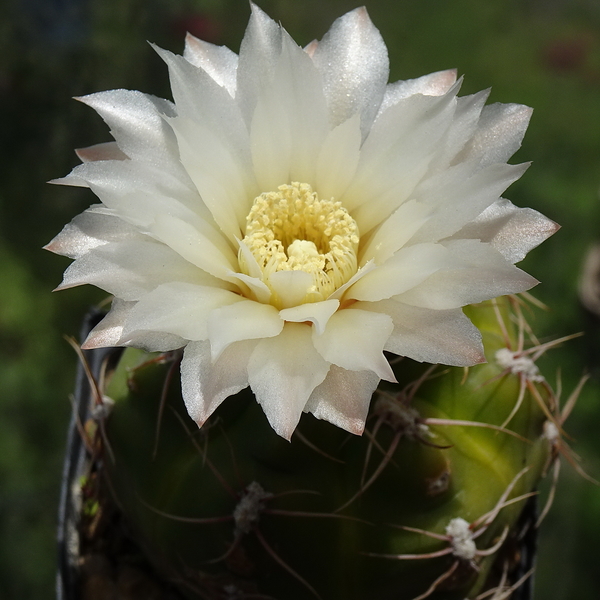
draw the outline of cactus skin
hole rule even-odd
[[[428,597],[434,600],[471,600],[490,587],[492,565],[503,549],[488,556],[475,556],[473,564],[450,553],[437,558],[403,559],[396,555],[432,553],[451,547],[448,542],[400,528],[406,526],[443,535],[450,521],[460,517],[470,524],[493,509],[512,482],[511,499],[533,490],[549,460],[550,447],[542,432],[546,416],[527,387],[521,407],[506,427],[529,441],[490,428],[427,424],[431,438],[421,425],[416,439],[388,418],[385,401],[374,399],[365,435],[359,438],[305,414],[291,444],[275,434],[248,389],[225,401],[200,431],[189,419],[183,405],[177,376],[168,377],[177,364],[177,353],[162,357],[127,348],[103,392],[116,403],[107,421],[104,471],[119,507],[124,511],[132,533],[158,571],[171,581],[177,581],[185,598],[215,600],[265,598],[300,600],[317,597],[327,600],[409,600],[423,596],[436,579],[448,575]],[[432,377],[408,389],[411,405],[423,419],[465,420],[501,425],[510,414],[519,395],[520,376],[505,371],[495,360],[496,350],[507,346],[492,303],[496,302],[514,347],[518,332],[509,323],[511,300],[502,298],[467,309],[469,316],[482,331],[488,363],[468,369],[437,367]],[[503,508],[475,541],[479,551],[494,546],[506,529],[512,530],[525,504],[524,499]],[[399,383],[377,393],[397,404],[403,389],[423,376],[429,366],[402,359],[395,369]],[[233,519],[248,486],[256,482],[266,494],[245,521]],[[548,386],[533,383],[542,400],[552,403]],[[163,389],[166,402],[161,411]]]

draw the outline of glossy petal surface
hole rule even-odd
[[[461,310],[464,305],[531,288],[537,281],[513,265],[557,229],[557,225],[534,210],[516,207],[500,196],[528,167],[506,164],[521,143],[532,109],[517,104],[485,104],[490,91],[459,97],[461,82],[453,69],[390,84],[387,47],[364,7],[338,18],[322,39],[302,48],[262,10],[252,3],[250,20],[238,54],[188,35],[183,56],[156,48],[168,68],[174,103],[136,91],[116,90],[91,94],[79,100],[96,110],[109,127],[115,141],[78,150],[82,163],[56,184],[88,187],[101,201],[74,219],[46,248],[74,259],[58,289],[91,283],[114,295],[112,309],[85,341],[86,348],[123,344],[160,352],[185,347],[181,370],[183,396],[191,417],[201,426],[223,400],[249,386],[276,433],[289,440],[304,411],[354,433],[362,433],[372,395],[380,380],[396,381],[384,351],[427,362],[466,366],[483,361],[481,335]]]

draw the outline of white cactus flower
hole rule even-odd
[[[56,183],[89,187],[101,201],[77,217],[46,247],[74,259],[58,289],[91,283],[114,295],[111,311],[89,336],[83,347],[134,346],[160,352],[185,347],[181,368],[184,401],[192,418],[201,425],[225,398],[249,386],[278,434],[289,440],[304,410],[358,435],[363,431],[371,396],[380,380],[396,381],[383,351],[433,363],[468,366],[484,360],[480,333],[460,310],[464,305],[531,288],[537,281],[513,265],[557,229],[555,224],[533,210],[517,208],[500,196],[527,168],[505,162],[519,147],[531,113],[528,107],[510,104],[484,106],[488,91],[459,98],[455,70],[388,84],[388,55],[383,39],[362,7],[339,18],[322,40],[302,49],[255,4],[239,55],[188,35],[183,56],[156,49],[169,68],[174,103],[134,91],[118,90],[92,94],[80,100],[95,109],[109,125],[115,141],[78,151],[83,163]]]

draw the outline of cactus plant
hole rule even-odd
[[[289,444],[271,429],[249,391],[243,391],[221,406],[199,431],[189,424],[176,373],[181,353],[153,354],[129,348],[99,383],[94,402],[108,406],[91,433],[100,452],[95,458],[104,491],[89,493],[88,506],[100,499],[109,508],[113,501],[127,522],[127,530],[161,579],[177,583],[178,594],[191,599],[263,598],[440,599],[506,598],[532,574],[516,557],[522,551],[523,535],[535,535],[535,518],[528,505],[542,475],[557,458],[547,424],[561,428],[554,416],[556,397],[529,357],[537,355],[523,346],[522,300],[507,296],[469,308],[469,315],[482,331],[488,363],[468,368],[427,366],[405,359],[393,365],[399,382],[380,387],[375,394],[364,435],[359,438],[305,414]],[[511,368],[506,363],[505,349],[515,357]],[[547,346],[530,346],[542,353]]]
[[[340,18],[322,40],[301,48],[255,5],[239,55],[188,36],[183,58],[157,48],[169,68],[175,103],[122,89],[83,97],[110,125],[115,141],[78,151],[83,164],[57,183],[90,187],[102,201],[74,219],[47,247],[75,259],[59,288],[93,282],[114,295],[111,310],[86,338],[81,348],[126,347],[115,368],[105,368],[92,382],[94,406],[84,431],[93,460],[80,488],[89,538],[113,517],[122,520],[151,567],[188,599],[281,598],[474,599],[507,597],[531,575],[514,553],[532,524],[522,516],[539,479],[563,449],[560,436],[564,412],[534,361],[546,350],[528,329],[518,297],[537,282],[514,265],[558,227],[536,211],[518,208],[499,196],[526,168],[505,163],[519,146],[531,111],[519,105],[485,105],[487,92],[459,98],[455,70],[388,85],[388,51],[363,7]],[[114,507],[102,495],[110,489]]]

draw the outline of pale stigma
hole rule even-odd
[[[307,291],[305,302],[314,302],[327,299],[333,292],[348,281],[357,272],[357,254],[359,235],[357,224],[339,201],[320,199],[308,184],[295,182],[277,187],[277,191],[263,193],[256,198],[248,215],[244,243],[255,258],[263,274],[262,279],[270,288],[269,275],[278,271],[304,271],[312,276],[312,284]],[[248,275],[250,273],[241,251],[238,258],[241,270]]]

